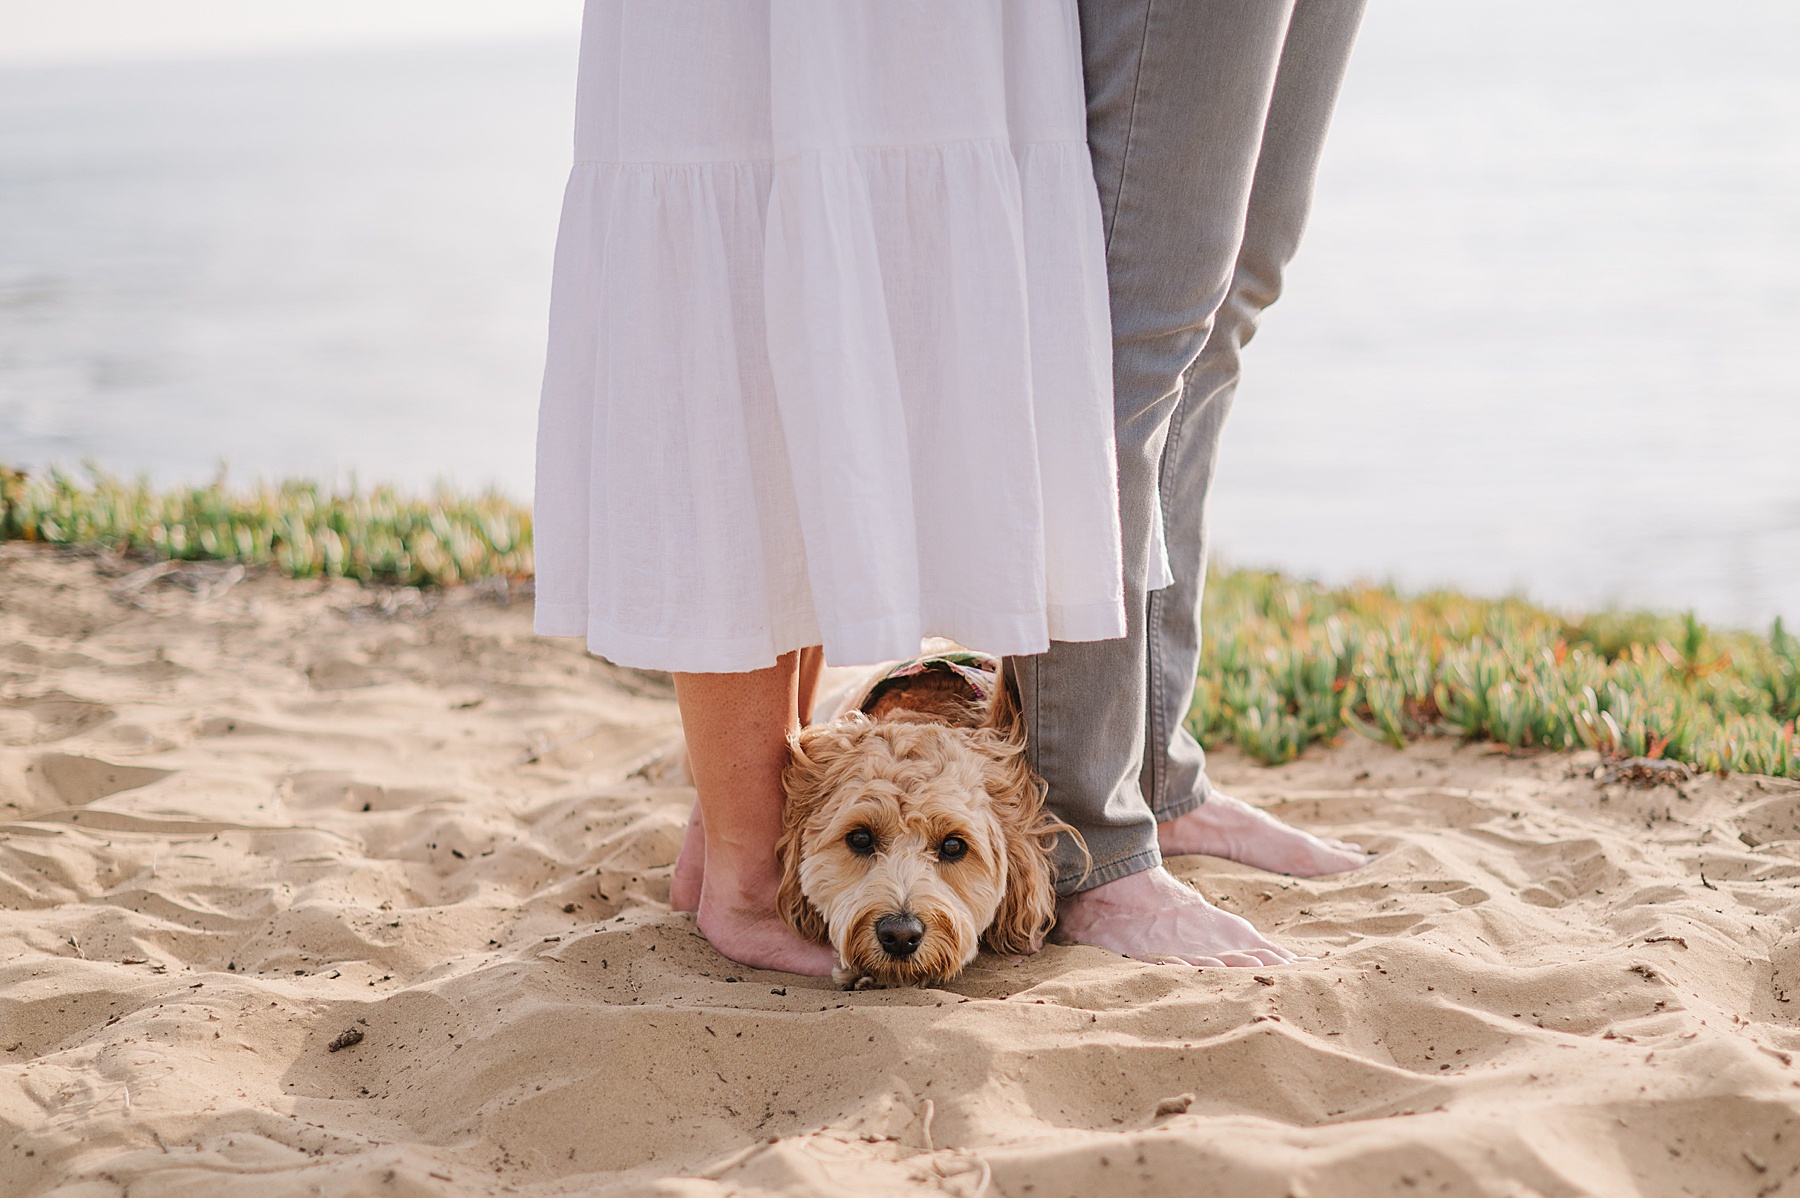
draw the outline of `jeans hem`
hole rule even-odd
[[[1202,768],[1193,792],[1184,799],[1171,802],[1165,801],[1152,805],[1152,811],[1157,823],[1164,823],[1191,812],[1208,801],[1214,793],[1214,786]]]
[[[1059,897],[1068,897],[1130,875],[1160,866],[1162,862],[1161,851],[1154,846],[1102,865],[1096,865],[1084,875],[1060,879],[1056,883],[1055,889]]]
[[[1158,824],[1171,821],[1195,810],[1205,802],[1208,797],[1204,789],[1180,801],[1163,803],[1153,807],[1153,813]]]

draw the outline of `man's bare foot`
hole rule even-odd
[[[1159,865],[1060,900],[1053,938],[1060,943],[1081,943],[1109,949],[1134,958],[1157,963],[1186,963],[1199,966],[1265,966],[1308,960],[1271,943],[1244,919],[1214,906]]]
[[[777,970],[810,976],[830,976],[836,960],[832,948],[800,938],[774,910],[774,886],[768,886],[766,895],[720,894],[725,888],[710,877],[697,906],[697,926],[716,950],[735,962],[755,968]]]
[[[1374,859],[1356,845],[1337,840],[1321,838],[1286,824],[1262,810],[1215,790],[1198,808],[1157,826],[1159,846],[1164,857],[1199,854],[1225,858],[1266,870],[1302,878],[1357,869]]]
[[[670,888],[670,903],[673,910],[693,913],[699,909],[704,875],[705,847],[701,805],[696,801],[690,814],[690,819],[673,871]]]

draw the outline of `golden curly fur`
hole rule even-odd
[[[777,850],[782,872],[777,908],[797,933],[835,948],[835,979],[846,986],[868,978],[886,986],[949,979],[972,961],[982,943],[997,954],[1035,953],[1054,920],[1055,903],[1048,855],[1058,833],[1075,831],[1043,811],[1043,784],[1026,765],[1022,718],[1004,677],[999,677],[985,714],[956,699],[877,704],[875,719],[856,710],[798,733],[790,743],[783,831]],[[915,952],[897,957],[882,946],[875,924],[886,916],[913,916],[922,927]]]

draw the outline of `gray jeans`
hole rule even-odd
[[[1201,597],[1206,563],[1205,505],[1213,478],[1220,433],[1239,375],[1239,356],[1264,308],[1274,301],[1305,224],[1319,154],[1364,4],[1362,0],[1079,0],[1090,141],[1105,223],[1114,337],[1115,407],[1128,631],[1119,641],[1053,644],[1047,654],[1010,660],[1027,720],[1032,764],[1047,782],[1050,808],[1082,833],[1093,862],[1090,871],[1067,836],[1058,847],[1058,890],[1071,894],[1160,864],[1155,825],[1195,809],[1208,794],[1204,752],[1183,726],[1199,662]],[[1153,592],[1164,544],[1173,583]]]

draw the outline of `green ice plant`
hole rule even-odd
[[[1347,730],[1398,746],[1425,735],[1448,734],[1522,751],[1591,748],[1610,758],[1668,758],[1701,768],[1800,778],[1795,722],[1800,715],[1800,643],[1778,620],[1767,637],[1710,628],[1692,615],[1671,617],[1633,611],[1568,617],[1516,599],[1483,600],[1447,591],[1406,597],[1386,587],[1329,588],[1268,573],[1216,571],[1207,590],[1200,680],[1189,730],[1208,747],[1231,743],[1264,763],[1290,760],[1310,744],[1332,741]]]
[[[532,572],[530,513],[498,495],[466,496],[445,489],[426,497],[405,497],[390,488],[333,490],[308,481],[290,481],[241,490],[228,487],[222,477],[202,487],[158,490],[144,480],[126,481],[90,468],[84,478],[53,470],[39,476],[0,468],[0,539],[98,547],[157,560],[230,560],[269,565],[292,577],[344,577],[369,582],[417,585],[444,585],[496,576],[525,577]]]
[[[1711,628],[1695,618],[1625,610],[1567,616],[1512,598],[1489,600],[1443,591],[1408,596],[1378,585],[1331,588],[1263,571],[1214,571],[1205,599],[1203,655],[1187,728],[1208,747],[1232,743],[1259,761],[1281,763],[1349,731],[1399,746],[1424,736],[1448,734],[1520,751],[1590,749],[1609,757],[1667,758],[1705,769],[1800,778],[1800,641],[1777,619],[1767,636]],[[160,489],[100,472],[31,474],[0,468],[0,539],[103,548],[148,560],[233,560],[300,577],[344,577],[377,584],[444,586],[495,577],[523,579],[533,572],[529,510],[496,494],[468,495],[446,489],[415,497],[385,487],[336,489],[301,480],[234,489],[221,478],[201,487]]]

